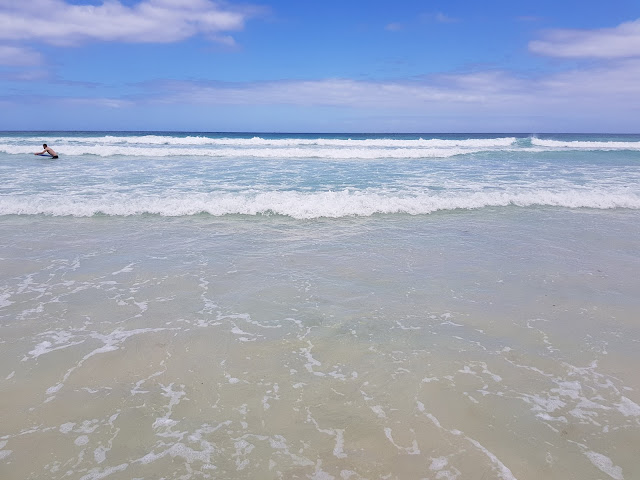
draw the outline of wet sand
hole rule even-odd
[[[441,215],[300,221],[277,218],[107,218],[2,217],[0,249],[0,472],[2,479],[261,478],[373,478],[632,479],[640,476],[637,447],[640,442],[640,348],[639,214],[634,211],[605,212],[543,208],[524,211],[516,207]]]

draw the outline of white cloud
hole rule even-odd
[[[72,45],[87,41],[111,41],[137,43],[168,43],[180,41],[199,34],[204,34],[214,41],[222,41],[228,44],[233,41],[227,33],[242,30],[247,19],[258,11],[253,8],[237,8],[207,0],[144,0],[132,6],[127,6],[116,0],[106,0],[100,5],[71,5],[62,0],[30,0],[29,2],[0,2],[0,38],[14,41],[35,40],[57,45]]]
[[[519,77],[504,71],[490,71],[432,76],[419,81],[373,82],[339,79],[226,84],[222,85],[187,82],[173,82],[144,87],[148,91],[155,91],[156,100],[167,103],[205,105],[284,105],[304,107],[341,107],[350,109],[413,113],[420,112],[473,115],[480,119],[487,114],[504,115],[578,115],[582,111],[604,116],[624,114],[640,110],[640,60],[628,60],[602,68],[593,68],[586,70],[574,70],[536,78]]]
[[[202,109],[207,112],[244,112],[246,122],[251,122],[252,115],[246,112],[262,112],[262,128],[267,128],[275,117],[273,112],[288,112],[288,119],[279,118],[281,128],[320,129],[314,119],[321,115],[336,130],[347,128],[344,118],[360,119],[351,128],[385,129],[392,125],[401,130],[466,131],[591,131],[604,130],[625,132],[640,130],[640,58],[610,63],[605,67],[569,71],[538,77],[519,77],[505,71],[482,71],[471,73],[430,76],[416,81],[392,81],[378,82],[347,79],[323,79],[300,81],[245,82],[217,84],[185,81],[151,82],[138,85],[142,94],[110,98],[63,98],[41,98],[38,102],[54,102],[59,105],[88,105],[121,110],[125,116],[130,108],[171,112],[174,107]]]
[[[458,22],[458,19],[449,16],[441,12],[439,12],[435,14],[435,19],[437,22],[444,23],[454,23]]]
[[[385,26],[385,30],[390,31],[399,31],[403,30],[404,27],[403,26],[401,23],[393,22],[391,23],[390,23]]]
[[[540,21],[544,18],[543,17],[531,15],[523,15],[516,17],[516,20],[523,22],[536,22]]]
[[[6,71],[0,73],[0,80],[15,82],[26,82],[49,81],[51,80],[51,75],[47,70],[41,69],[26,69],[28,70],[14,71]]]
[[[530,42],[529,47],[530,51],[543,55],[558,57],[575,58],[595,58],[606,59],[640,57],[640,19],[623,23],[616,27],[593,30],[577,30],[565,29],[551,30],[543,34],[543,39]]]
[[[94,107],[104,107],[112,109],[117,109],[130,106],[133,106],[133,103],[127,100],[118,99],[110,98],[95,97],[91,98],[69,98],[65,101],[71,105],[84,105]]]
[[[42,58],[41,54],[30,49],[16,46],[0,45],[0,65],[17,66],[30,66],[42,64]]]
[[[422,13],[419,17],[422,22],[427,23],[431,23],[433,22],[447,24],[456,23],[461,22],[459,18],[452,17],[442,12],[431,12],[429,13]]]

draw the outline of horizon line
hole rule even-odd
[[[526,136],[567,134],[578,135],[640,135],[640,131],[632,133],[626,132],[602,131],[548,131],[532,132],[488,131],[467,131],[451,132],[439,131],[425,132],[395,131],[374,132],[336,131],[332,132],[314,131],[250,131],[238,130],[218,131],[196,130],[138,130],[134,129],[118,130],[105,129],[101,130],[96,129],[82,130],[40,130],[0,130],[0,133],[188,133],[211,134],[254,134],[277,135],[504,135],[528,135]]]

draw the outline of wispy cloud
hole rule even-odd
[[[34,40],[56,45],[72,45],[89,41],[102,41],[140,43],[168,43],[180,41],[199,34],[205,35],[213,41],[220,41],[228,44],[234,42],[228,33],[243,30],[246,20],[260,11],[255,7],[236,7],[226,3],[215,3],[209,0],[144,0],[132,6],[128,6],[117,0],[109,0],[97,6],[70,4],[62,0],[31,0],[18,2],[0,2],[0,39],[16,42]]]
[[[617,130],[634,131],[640,128],[640,59],[631,59],[582,70],[578,69],[535,77],[521,77],[506,71],[488,70],[462,74],[441,74],[408,81],[404,80],[378,82],[331,78],[302,81],[296,80],[255,82],[155,81],[137,85],[141,93],[117,97],[82,98],[60,97],[41,98],[38,102],[70,107],[87,105],[121,111],[124,116],[129,108],[152,108],[156,111],[171,111],[174,106],[200,108],[210,111],[219,107],[235,109],[290,108],[296,112],[311,112],[318,108],[332,108],[355,117],[378,118],[379,125],[387,125],[393,118],[402,124],[403,119],[429,119],[430,128],[446,128],[437,120],[463,122],[455,128],[483,125],[488,129],[504,131],[543,129],[555,124],[570,129],[601,129],[603,125],[614,125]],[[16,97],[4,99],[13,103]]]
[[[118,109],[135,105],[131,101],[124,99],[94,97],[92,98],[70,98],[66,99],[66,103],[73,105],[83,105],[95,107],[105,107],[111,109]]]
[[[0,72],[0,80],[23,83],[31,82],[46,81],[50,81],[51,75],[46,70],[38,69],[25,69],[27,70],[15,71],[6,71]]]
[[[441,12],[439,12],[435,14],[435,20],[440,23],[455,23],[459,21],[459,19],[451,17]]]
[[[385,26],[385,30],[390,31],[399,31],[403,30],[404,26],[400,23],[396,22],[391,22],[393,23],[390,23]]]
[[[516,20],[523,22],[537,22],[543,20],[543,17],[532,15],[523,15],[516,17]]]
[[[366,82],[349,79],[326,79],[302,81],[281,81],[225,84],[198,82],[164,82],[144,86],[150,96],[145,96],[145,101],[180,104],[209,105],[265,105],[324,106],[412,112],[421,111],[455,112],[463,111],[481,116],[488,112],[510,115],[543,114],[571,109],[597,112],[618,110],[627,112],[640,107],[640,60],[630,60],[601,68],[579,69],[538,77],[520,77],[505,71],[481,71],[464,74],[441,74],[413,81]]]
[[[422,13],[419,18],[422,22],[429,23],[434,23],[432,22],[447,24],[460,22],[460,19],[452,17],[442,12],[428,12],[426,13]]]
[[[591,30],[558,29],[544,32],[541,40],[536,40],[529,43],[529,50],[535,53],[548,56],[572,58],[595,58],[604,59],[640,57],[640,19],[634,21],[622,23],[616,27]]]
[[[310,107],[338,107],[350,112],[370,112],[390,118],[428,115],[472,118],[481,123],[488,116],[501,119],[509,127],[509,118],[580,118],[581,114],[614,119],[626,118],[629,125],[640,126],[640,19],[613,28],[593,30],[550,30],[528,45],[531,51],[543,55],[571,58],[594,58],[601,61],[559,72],[530,76],[476,66],[471,73],[445,73],[418,78],[383,81],[366,81],[344,78],[223,83],[187,81],[156,81],[137,86],[142,93],[110,97],[113,90],[101,90],[94,99],[88,90],[74,97],[48,97],[59,104],[90,105],[127,112],[129,107],[175,105],[188,105],[205,108],[219,106],[241,107],[282,106],[303,110]],[[61,0],[34,0],[10,6],[8,1],[0,0],[0,44],[5,39],[15,44],[0,47],[0,64],[16,66],[34,66],[43,60],[35,51],[16,45],[21,40],[71,45],[86,41],[165,42],[179,41],[194,35],[205,35],[214,40],[234,44],[232,33],[241,29],[254,11],[237,9],[207,0],[143,0],[131,7],[114,0],[95,6],[72,5]],[[440,13],[430,15],[428,21],[450,23],[457,20]],[[402,28],[402,24],[390,23],[385,28],[392,31]],[[8,96],[1,101],[19,103]],[[35,81],[43,74],[33,71]],[[127,93],[136,88],[128,85]]]
[[[22,47],[5,45],[0,45],[0,65],[17,66],[32,66],[42,64],[42,57],[40,53],[36,52],[31,49]]]

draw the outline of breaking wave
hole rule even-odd
[[[543,206],[574,208],[609,209],[621,208],[640,209],[640,196],[626,192],[592,192],[576,191],[555,192],[542,190],[509,193],[505,192],[469,192],[459,195],[433,195],[427,194],[395,195],[373,192],[343,190],[337,191],[306,193],[291,191],[274,191],[259,193],[188,193],[147,196],[127,194],[110,194],[91,199],[74,196],[54,196],[50,194],[41,194],[25,197],[0,197],[0,215],[39,215],[89,217],[94,215],[129,216],[149,214],[164,216],[185,216],[208,214],[213,216],[240,215],[260,216],[279,215],[300,219],[335,218],[381,214],[398,214],[421,215],[442,211],[479,209],[489,207],[518,206],[522,207]]]
[[[43,142],[48,142],[60,154],[69,156],[94,155],[102,157],[121,156],[148,157],[162,157],[181,156],[233,158],[237,157],[288,158],[363,159],[393,158],[397,159],[444,158],[473,153],[515,151],[524,152],[610,150],[640,151],[640,141],[632,140],[589,141],[542,139],[535,137],[521,138],[509,136],[492,138],[410,138],[322,138],[294,137],[273,138],[257,136],[249,137],[229,137],[162,135],[129,135],[73,136],[55,135],[45,138],[30,134],[26,136],[15,137],[5,136],[0,138],[0,152],[14,155],[29,154]]]
[[[567,149],[590,150],[625,150],[640,151],[640,142],[636,141],[573,141],[542,139],[534,138],[531,139],[532,145],[552,149]]]
[[[516,137],[481,139],[396,139],[376,138],[372,139],[300,138],[214,138],[199,136],[184,137],[151,135],[137,136],[106,136],[99,137],[59,137],[46,140],[50,145],[54,145],[57,153],[69,156],[92,155],[104,157],[118,156],[153,157],[187,156],[232,158],[236,157],[289,158],[364,159],[391,158],[403,159],[424,158],[443,158],[478,152],[516,148]],[[0,152],[17,155],[32,153],[35,146],[45,141],[38,137],[0,137]]]

